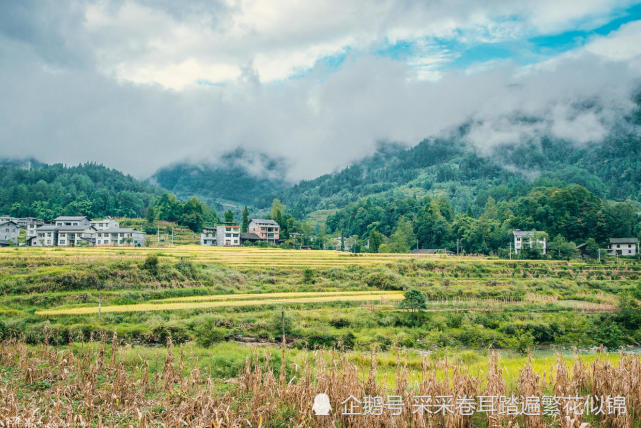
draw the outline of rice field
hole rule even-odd
[[[36,315],[46,316],[63,315],[81,315],[96,314],[100,312],[108,313],[166,311],[189,310],[199,310],[215,308],[225,308],[257,306],[303,304],[311,304],[341,302],[371,302],[376,301],[383,304],[403,299],[403,295],[399,292],[359,292],[345,293],[338,292],[334,293],[274,293],[280,297],[275,297],[270,294],[256,295],[245,294],[241,295],[197,296],[180,299],[157,300],[148,303],[129,305],[115,305],[100,307],[96,306],[55,309],[36,312]]]
[[[0,248],[0,257],[9,260],[36,260],[40,259],[73,263],[75,262],[126,259],[143,259],[150,254],[157,254],[161,259],[172,261],[184,259],[197,263],[220,264],[229,266],[248,267],[298,268],[313,267],[331,267],[349,265],[373,265],[391,263],[400,260],[436,260],[445,262],[468,261],[478,261],[503,263],[506,261],[494,260],[483,257],[462,257],[439,255],[413,254],[392,254],[366,253],[354,254],[337,251],[305,250],[290,250],[271,248],[233,247],[209,247],[197,245],[157,248],[150,247],[142,248],[130,248],[102,247],[84,248],[80,247],[70,248],[59,247],[53,248]],[[551,264],[567,264],[567,262],[547,262]],[[518,264],[528,261],[513,261]]]

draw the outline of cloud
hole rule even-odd
[[[288,165],[287,178],[293,181],[332,171],[375,151],[378,141],[392,141],[412,145],[427,137],[445,134],[462,123],[471,124],[467,139],[484,153],[499,145],[550,135],[583,145],[601,140],[631,107],[630,94],[640,81],[639,52],[631,45],[639,30],[636,21],[609,35],[590,39],[585,46],[550,60],[523,67],[507,60],[476,67],[473,74],[444,67],[456,54],[440,49],[424,37],[490,40],[512,39],[533,32],[558,30],[581,24],[585,19],[612,15],[621,2],[593,1],[583,8],[554,8],[553,2],[495,2],[484,10],[474,3],[390,1],[356,3],[332,2],[301,3],[278,1],[278,7],[264,8],[265,3],[246,1],[192,2],[184,9],[173,2],[129,1],[80,1],[56,13],[58,3],[26,3],[1,7],[12,13],[0,14],[0,143],[3,156],[32,156],[43,161],[73,163],[94,160],[144,178],[168,163],[187,160],[199,163],[216,160],[239,147],[247,153],[264,153]],[[376,54],[379,43],[390,45],[409,38],[418,48],[402,59]],[[317,61],[329,55],[341,56],[340,66],[324,68]],[[265,158],[248,154],[248,165],[261,165]]]

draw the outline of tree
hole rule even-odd
[[[553,259],[562,260],[569,260],[576,257],[578,255],[578,251],[575,244],[572,242],[568,242],[564,237],[559,234],[548,244],[548,253]]]
[[[224,222],[227,223],[233,223],[234,221],[234,216],[233,212],[229,209],[227,209],[224,213]]]
[[[389,245],[392,252],[399,253],[406,253],[410,251],[411,245],[415,239],[411,222],[406,218],[404,217],[399,220],[395,231],[390,238]]]
[[[270,214],[270,218],[276,221],[277,221],[277,217],[282,217],[282,214],[283,216],[285,210],[285,206],[281,203],[279,199],[274,199],[272,203],[271,211]]]
[[[179,218],[179,222],[183,225],[187,227],[194,232],[201,232],[204,221],[204,208],[200,201],[196,198],[192,197],[188,202],[184,204],[183,208],[183,212]]]
[[[407,290],[404,294],[404,299],[401,301],[400,306],[401,308],[408,309],[412,312],[420,311],[427,308],[425,295],[419,290],[415,289],[410,289],[412,290]]]
[[[586,240],[585,245],[584,254],[588,257],[595,259],[598,258],[599,254],[599,246],[597,243],[594,238],[590,238]]]
[[[384,237],[382,234],[375,229],[370,230],[369,239],[369,250],[372,252],[378,252],[380,245],[383,243]]]
[[[241,232],[246,233],[248,232],[249,219],[249,215],[247,206],[245,206],[242,215],[242,221]]]
[[[146,216],[146,220],[150,225],[154,223],[156,218],[156,213],[154,207],[150,205],[147,209]]]

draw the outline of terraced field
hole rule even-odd
[[[317,293],[280,293],[258,294],[236,294],[187,297],[172,299],[154,300],[149,303],[130,305],[114,305],[101,307],[100,311],[106,313],[162,311],[189,310],[196,310],[214,308],[226,308],[252,306],[258,307],[271,305],[312,304],[335,302],[364,302],[377,301],[381,303],[394,302],[402,299],[403,295],[399,292],[339,292]],[[48,310],[36,312],[36,315],[74,315],[95,314],[99,312],[98,306]]]

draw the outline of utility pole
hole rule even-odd
[[[417,244],[416,249],[419,250],[419,239],[417,239]]]
[[[98,309],[98,316],[100,319],[101,315],[101,301],[103,284],[101,282],[100,285],[98,287],[99,296]]]
[[[159,247],[159,226],[157,223],[157,244]]]
[[[172,240],[171,242],[173,247],[174,243],[174,229],[172,226]]]
[[[512,243],[510,240],[509,249],[509,257],[511,261],[512,259]]]
[[[460,244],[459,246],[460,239],[457,238],[457,256],[459,256],[459,252]]]
[[[281,310],[281,314],[282,332],[282,338],[283,348],[285,344],[285,324],[284,311],[284,307],[282,307]]]
[[[598,252],[598,260],[600,264],[601,261],[601,250],[599,247]]]

